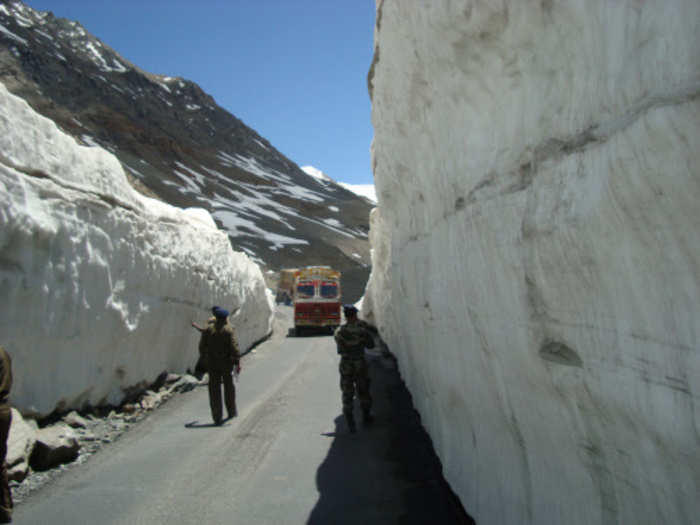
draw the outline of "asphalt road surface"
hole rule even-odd
[[[349,434],[342,415],[335,345],[331,336],[286,337],[291,323],[291,308],[280,307],[273,336],[242,359],[243,370],[236,384],[239,416],[220,427],[212,426],[206,386],[173,398],[116,441],[30,496],[15,508],[14,524],[241,524],[251,525],[274,524],[471,524],[441,476],[441,466],[411,404],[410,396],[400,381],[395,361],[377,352],[369,356],[376,421],[368,428],[359,423],[357,434]]]

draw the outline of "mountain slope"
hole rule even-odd
[[[329,264],[342,270],[347,301],[358,298],[369,271],[368,215],[372,205],[335,182],[309,176],[268,141],[220,106],[195,83],[184,79],[150,74],[138,68],[75,22],[31,9],[19,1],[0,0],[0,80],[11,92],[24,98],[34,109],[55,121],[62,129],[84,144],[103,146],[118,157],[136,189],[179,207],[202,207],[210,211],[221,228],[227,231],[235,249],[244,251],[268,270],[311,264]]]

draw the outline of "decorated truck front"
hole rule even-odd
[[[333,329],[339,325],[341,320],[340,311],[341,305],[340,272],[325,266],[314,266],[297,270],[295,274],[294,287],[294,323],[297,334],[305,328],[315,327]]]

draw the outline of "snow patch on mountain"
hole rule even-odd
[[[373,203],[377,204],[376,190],[374,184],[352,184],[340,182],[339,184],[350,191],[356,194],[369,200]]]
[[[309,166],[300,166],[301,170],[313,177],[317,179],[331,181],[332,179],[320,170],[312,166],[308,165]]]

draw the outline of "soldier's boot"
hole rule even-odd
[[[371,413],[370,408],[363,408],[363,423],[366,425],[373,423],[374,419],[373,415]]]
[[[350,433],[355,433],[356,431],[356,425],[355,421],[354,416],[351,412],[346,412],[345,415],[346,420],[348,427]]]

